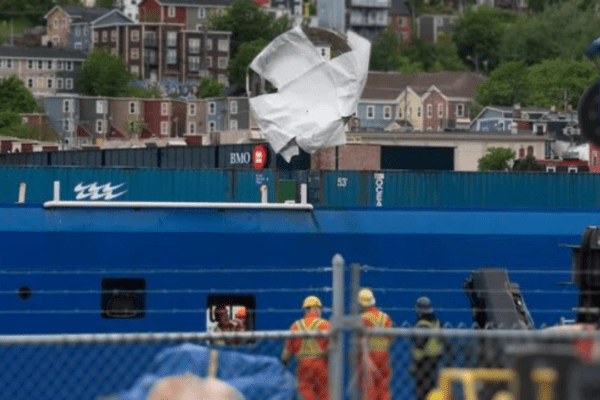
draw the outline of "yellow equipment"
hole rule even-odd
[[[316,307],[322,308],[322,304],[319,298],[315,296],[309,296],[304,299],[302,306],[303,309],[307,308]]]
[[[472,369],[462,368],[446,368],[441,371],[439,376],[438,387],[430,392],[427,397],[427,400],[452,400],[453,396],[452,390],[454,383],[461,383],[463,392],[462,397],[465,400],[478,400],[477,391],[477,384],[481,382],[507,383],[510,391],[499,391],[494,395],[493,400],[513,400],[517,398],[519,380],[517,374],[512,369],[496,369],[476,368]],[[556,370],[549,368],[534,368],[531,373],[531,378],[535,383],[537,388],[536,392],[536,400],[553,400],[554,386],[558,377]]]

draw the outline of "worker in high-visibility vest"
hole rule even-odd
[[[303,400],[325,400],[329,398],[328,375],[328,362],[327,358],[328,342],[326,338],[290,338],[286,343],[281,358],[282,362],[287,366],[293,354],[298,360],[297,374],[298,390]],[[309,296],[303,300],[302,307],[305,311],[305,316],[291,324],[290,331],[327,331],[331,328],[329,322],[321,317],[322,309],[322,304],[319,298],[315,296]]]
[[[360,358],[359,379],[363,400],[387,400],[391,399],[390,388],[391,370],[389,353],[389,349],[392,343],[392,338],[384,336],[364,336],[361,340]],[[394,324],[389,316],[375,306],[376,301],[372,291],[368,288],[364,288],[359,291],[358,298],[358,302],[362,308],[362,323],[367,329],[386,328],[391,328]]]
[[[411,373],[415,380],[415,387],[417,400],[425,400],[429,392],[435,387],[438,367],[444,348],[444,342],[442,338],[430,337],[416,337],[412,355]],[[415,328],[441,329],[441,325],[439,321],[435,316],[431,302],[428,297],[420,297],[417,301],[415,307],[418,320]]]

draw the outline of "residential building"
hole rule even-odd
[[[84,37],[91,35],[91,29],[88,29],[87,35],[84,31],[84,27],[89,25],[94,21],[113,10],[109,8],[73,6],[55,6],[43,17],[47,20],[48,36],[48,40],[52,47],[56,47],[63,48],[68,47],[70,43],[81,43],[83,50]],[[80,28],[79,36],[71,37],[71,31],[75,29],[75,25]],[[74,38],[79,37],[83,40],[71,42]]]
[[[134,22],[120,11],[116,9],[112,9],[99,16],[97,15],[101,13],[88,13],[72,22],[69,37],[69,42],[67,47],[76,50],[82,50],[84,53],[89,54],[94,46],[93,35],[94,29],[105,26],[113,26],[134,24]]]
[[[139,138],[142,132],[141,131],[145,124],[143,119],[144,113],[144,107],[145,103],[143,99],[137,98],[108,98],[108,109],[110,113],[111,126],[125,134],[126,138],[131,139]]]
[[[437,42],[439,37],[443,35],[451,35],[452,31],[452,26],[458,17],[457,15],[445,15],[423,14],[417,18],[417,38],[432,42]]]
[[[206,107],[207,122],[207,133],[210,134],[216,131],[221,131],[228,130],[229,123],[228,116],[228,103],[227,98],[223,97],[224,98],[207,98],[205,103]]]
[[[44,113],[23,113],[19,115],[23,118],[23,122],[27,125],[28,130],[30,139],[45,140],[52,140],[52,138],[56,138],[56,133],[49,123],[48,116]],[[50,144],[45,144],[42,146],[47,148],[52,147]]]
[[[382,31],[390,25],[390,12],[392,5],[392,0],[350,0],[347,4],[347,13],[348,15],[347,28],[352,30],[364,37],[370,40],[374,40]]]
[[[75,94],[57,94],[55,95],[47,96],[43,98],[43,106],[45,111],[48,116],[48,120],[53,129],[57,132],[58,140],[61,149],[67,149],[78,145],[76,133],[77,131],[76,127],[79,126],[79,118],[80,108],[79,95]]]
[[[207,118],[206,100],[193,100],[186,102],[187,110],[185,120],[185,131],[184,135],[193,136],[200,135],[204,137],[199,142],[200,144],[205,142],[204,138],[207,133]]]
[[[45,96],[60,93],[73,93],[77,91],[76,83],[85,55],[78,51],[41,47],[26,47],[0,46],[0,77],[15,75],[19,77],[35,96]]]
[[[227,66],[229,62],[230,32],[186,30],[183,24],[141,23],[125,25],[108,25],[100,27],[94,29],[94,46],[110,48],[113,53],[121,55],[132,73],[139,75],[142,79],[154,82],[191,83],[198,84],[203,77],[211,77],[228,86]]]
[[[139,23],[139,5],[141,2],[141,0],[122,0],[120,6],[121,11],[131,20],[135,23]]]
[[[479,84],[483,81],[483,77],[477,74],[469,72],[448,72],[409,74],[370,72],[364,89],[358,104],[357,116],[359,130],[379,131],[417,131],[464,130],[468,129],[470,121],[470,113],[469,108]],[[385,107],[390,107],[394,117],[390,119]]]
[[[390,28],[399,35],[403,43],[409,44],[412,43],[412,14],[410,8],[410,4],[408,0],[391,0],[390,19]]]

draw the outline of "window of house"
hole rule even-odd
[[[438,105],[438,117],[443,117],[443,105],[444,104],[440,103]]]
[[[203,29],[203,24],[196,24],[196,30],[198,31],[202,31]]]
[[[421,106],[418,106],[417,109],[417,117],[421,117]]]
[[[69,90],[72,89],[73,89],[73,79],[71,78],[67,78],[65,81],[65,88]]]
[[[223,52],[228,52],[229,50],[229,42],[228,40],[220,39],[218,41],[218,51]]]
[[[47,81],[47,88],[52,89],[53,87],[53,78],[48,78]]]
[[[175,47],[177,44],[177,32],[171,31],[169,32],[167,32],[167,46],[171,47]]]
[[[63,62],[61,61],[57,61],[56,65],[56,69],[60,71],[63,70]]]
[[[102,42],[107,42],[108,40],[108,31],[104,30],[102,33]]]
[[[237,114],[238,110],[238,104],[237,100],[233,100],[231,101],[230,102],[230,114]]]
[[[177,51],[174,49],[168,49],[166,53],[166,63],[170,65],[176,64],[177,60]]]
[[[75,32],[75,36],[77,37],[81,36],[81,29],[78,25],[78,27],[76,27]]]
[[[367,119],[374,119],[374,106],[367,106]]]
[[[578,172],[578,168],[576,167],[568,167],[568,168],[567,172],[570,173],[576,173]]]
[[[463,117],[464,115],[464,105],[462,104],[457,104],[456,109],[456,116],[459,117]]]
[[[51,60],[46,62],[46,67],[48,70],[52,70],[53,64],[53,63]]]
[[[556,167],[554,166],[546,166],[546,172],[556,172]]]
[[[135,65],[132,65],[130,68],[130,72],[133,74],[139,75],[140,71],[139,66]]]
[[[198,10],[198,18],[204,19],[205,17],[206,19],[206,9],[203,7],[199,7]]]
[[[432,104],[428,104],[427,107],[427,117],[430,118],[432,117],[433,113],[433,106]]]
[[[4,60],[0,59],[0,68],[3,68],[4,66]]]
[[[229,123],[229,130],[237,130],[238,128],[238,121],[236,120],[230,120]]]
[[[212,50],[212,39],[206,39],[206,50]]]
[[[188,49],[189,53],[199,53],[200,49],[200,39],[196,38],[189,38],[188,41]]]
[[[42,60],[38,60],[37,66],[38,70],[43,70],[44,67],[43,62]]]
[[[64,120],[63,118],[63,131],[66,132],[71,132],[71,123],[70,119],[65,118]]]
[[[397,109],[397,117],[398,119],[402,119],[403,117],[403,106],[401,105],[399,105]]]
[[[131,37],[131,41],[134,42],[139,42],[140,36],[140,31],[136,29],[132,30],[130,35]]]
[[[169,103],[167,102],[162,102],[161,105],[161,115],[164,116],[168,116],[169,114]]]
[[[57,47],[59,46],[60,42],[60,38],[56,35],[54,35],[52,41],[54,46]]]
[[[208,131],[211,132],[215,131],[216,129],[216,122],[214,121],[209,121],[208,127]]]
[[[534,150],[533,146],[528,146],[527,149],[527,156],[534,156]]]
[[[34,69],[34,61],[32,60],[28,60],[28,69]]]
[[[213,64],[212,61],[212,57],[206,57],[206,67],[208,68],[212,68]]]
[[[81,42],[77,42],[76,44],[75,42],[74,48],[77,50],[82,50],[82,44]]]
[[[57,78],[56,81],[56,85],[57,89],[63,89],[63,78]]]
[[[524,158],[525,156],[525,150],[522,146],[519,150],[519,158]]]
[[[96,43],[98,42],[99,37],[99,33],[96,31],[94,31],[93,34],[93,42]]]
[[[173,6],[169,6],[168,9],[168,17],[170,18],[174,18],[175,16],[175,7]]]
[[[55,20],[54,18],[53,25],[54,29],[58,29],[59,27],[59,21],[57,17]]]
[[[13,65],[12,63],[12,59],[6,59],[8,60],[4,60],[6,61],[5,65],[7,69],[11,69]]]
[[[139,58],[139,49],[137,48],[132,48],[130,51],[130,55],[132,60],[138,60]]]
[[[198,71],[199,69],[200,61],[200,57],[194,56],[188,58],[189,70],[192,71]]]
[[[156,33],[152,31],[148,31],[150,32],[145,32],[145,44],[148,45],[152,45],[156,44]]]
[[[213,115],[216,114],[216,103],[214,102],[209,102],[208,106],[209,110],[209,115]]]
[[[195,134],[196,132],[196,126],[195,122],[189,122],[188,127],[188,133],[191,134]]]
[[[217,79],[217,81],[226,87],[228,86],[228,80],[227,75],[223,74],[218,74]]]
[[[33,78],[28,78],[27,81],[27,87],[29,88],[33,88],[34,84],[33,83]]]
[[[66,70],[69,71],[73,71],[73,62],[71,61],[67,61],[66,64]]]
[[[169,122],[167,121],[161,121],[161,135],[165,136],[169,136]]]
[[[218,60],[218,67],[219,69],[223,69],[227,68],[227,58],[225,57],[219,57]]]
[[[383,111],[384,119],[388,120],[391,119],[392,115],[392,111],[391,106],[384,106]]]
[[[96,133],[103,133],[104,131],[104,122],[102,119],[98,119],[97,121],[96,119]]]
[[[196,114],[196,105],[197,104],[189,102],[191,103],[188,103],[188,115],[191,116],[195,116]]]
[[[129,104],[129,114],[136,114],[138,113],[137,108],[137,102],[135,101],[130,101]]]
[[[117,31],[118,30],[115,29],[111,30],[111,40],[112,42],[116,42],[117,40]]]
[[[96,112],[97,114],[101,114],[104,113],[104,101],[102,100],[97,100],[96,103]]]
[[[71,100],[63,100],[63,112],[66,113],[71,112]]]

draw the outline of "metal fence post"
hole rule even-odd
[[[344,299],[344,259],[340,254],[336,254],[333,258],[332,262],[333,268],[333,290],[331,326],[331,334],[329,344],[329,360],[328,364],[330,400],[341,400],[343,393],[344,371],[343,337]]]
[[[350,358],[349,363],[351,376],[350,381],[350,399],[355,400],[360,400],[361,396],[358,379],[358,367],[359,369],[358,357],[359,333],[356,328],[353,328],[351,337]],[[359,305],[357,301],[358,293],[360,289],[360,264],[353,263],[350,268],[351,269],[350,306],[350,313],[352,318],[359,318],[360,312]]]

